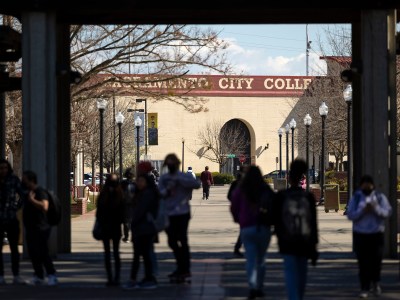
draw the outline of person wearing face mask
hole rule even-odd
[[[97,205],[96,217],[102,229],[104,252],[104,259],[107,276],[107,286],[118,286],[120,281],[120,269],[121,267],[119,249],[121,237],[122,236],[121,227],[124,221],[124,209],[123,192],[120,184],[118,175],[113,173],[108,176],[98,198]],[[115,269],[114,278],[112,275],[110,240],[112,240]]]
[[[164,164],[168,169],[168,173],[163,174],[159,179],[159,188],[160,194],[165,200],[166,210],[169,217],[169,226],[166,230],[169,246],[172,250],[176,261],[176,269],[168,277],[173,281],[182,282],[190,279],[191,275],[190,268],[190,251],[188,241],[188,228],[190,217],[190,206],[189,202],[192,197],[192,193],[193,189],[197,189],[201,186],[200,182],[193,178],[191,174],[184,173],[179,171],[180,162],[178,158],[175,154],[168,154],[165,159]]]
[[[368,298],[370,292],[379,297],[382,292],[380,285],[380,278],[384,244],[385,219],[391,216],[392,209],[387,199],[384,194],[375,190],[373,179],[370,175],[364,175],[361,179],[359,189],[355,191],[353,196],[349,203],[347,214],[348,219],[353,220],[353,248],[358,261],[359,271],[359,278],[361,287],[360,298]]]

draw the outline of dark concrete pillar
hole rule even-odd
[[[68,39],[69,35],[68,26],[61,26],[57,24],[55,12],[26,12],[22,15],[23,37],[22,41],[23,57],[23,75],[22,79],[23,95],[23,170],[30,169],[37,173],[39,184],[56,192],[62,202],[63,211],[62,220],[57,230],[53,230],[50,243],[51,253],[70,252],[70,214],[69,181],[70,142],[69,135],[70,122],[69,117],[69,44]]]
[[[396,208],[396,199],[395,195],[397,174],[394,154],[396,150],[395,109],[396,98],[395,91],[395,57],[393,53],[395,36],[395,12],[391,10],[370,10],[361,12],[361,24],[353,24],[353,65],[358,67],[359,74],[355,76],[353,83],[353,121],[354,173],[355,187],[357,186],[362,175],[369,174],[373,176],[376,187],[388,197],[394,209]],[[396,257],[397,253],[395,236],[392,225],[388,224],[386,234],[386,257]],[[392,216],[390,223],[395,222],[395,216]]]

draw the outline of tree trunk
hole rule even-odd
[[[12,141],[14,142],[8,144],[10,148],[13,155],[13,168],[14,172],[17,176],[21,178],[22,176],[22,141]]]

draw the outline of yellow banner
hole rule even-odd
[[[148,144],[151,145],[158,145],[158,113],[148,113],[147,119],[148,121]]]

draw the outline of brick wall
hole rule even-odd
[[[74,203],[71,204],[71,214],[80,215],[86,214],[87,212],[87,199],[85,198],[77,198]]]

